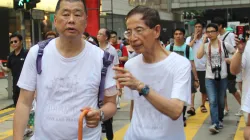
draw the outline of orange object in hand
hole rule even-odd
[[[80,115],[80,116],[78,124],[78,140],[82,140],[83,138],[83,120],[85,116],[86,116],[89,111],[88,109],[84,110],[83,110],[81,114]]]

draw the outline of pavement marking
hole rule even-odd
[[[0,133],[0,139],[2,140],[9,137],[13,135],[13,130],[10,130]]]
[[[200,111],[200,107],[199,106],[196,110],[196,115],[192,116],[191,115],[188,119],[187,117],[186,125],[187,124],[185,128],[184,127],[186,138],[186,140],[192,140],[196,134],[203,124],[205,120],[206,120],[209,115],[210,117],[210,110],[209,105],[206,101],[205,105],[207,110],[207,113],[203,113]]]
[[[14,114],[13,112],[12,114],[10,114],[0,118],[0,123],[1,123],[12,118],[13,118]]]
[[[242,116],[239,121],[238,127],[237,130],[235,134],[234,140],[243,140],[244,138],[243,134],[244,130],[244,129],[246,125],[245,126],[244,116]]]
[[[127,106],[129,103],[122,102],[121,104],[120,102],[120,106],[121,108]]]
[[[127,124],[123,127],[114,133],[114,140],[120,140],[124,139],[125,134],[130,124],[129,122],[128,124]],[[107,140],[107,138],[103,139],[106,140]]]
[[[5,109],[0,111],[0,115],[11,111],[15,110],[15,108],[7,108],[9,109]]]

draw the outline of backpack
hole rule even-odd
[[[190,46],[188,45],[186,45],[186,51],[185,49],[186,58],[189,59],[190,50]],[[170,46],[170,51],[173,52],[174,44],[175,43],[171,43]]]
[[[223,45],[224,52],[225,54],[225,58],[229,58],[229,55],[225,45],[225,41],[226,37],[231,33],[229,31],[225,36],[222,41]],[[230,69],[230,64],[225,63],[227,64],[227,69],[228,77],[227,75],[228,80],[235,80],[236,78],[236,76],[231,74]]]
[[[104,94],[104,88],[106,75],[108,68],[113,61],[114,57],[114,56],[109,53],[105,51],[104,50],[103,62],[103,66],[101,72],[101,79],[99,88],[98,99],[98,104],[97,104],[100,109],[103,104]],[[43,52],[48,43],[53,39],[49,39],[47,40],[46,40],[39,42],[38,43],[39,48],[37,56],[36,64],[37,74],[39,74],[40,75],[42,71],[42,60]]]

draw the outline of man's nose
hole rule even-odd
[[[74,15],[72,13],[69,18],[69,23],[74,23],[75,21]]]

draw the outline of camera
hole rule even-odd
[[[215,77],[213,78],[218,81],[221,80],[221,74],[220,76],[221,67],[218,65],[214,65],[216,66],[212,68],[212,72],[213,72]]]

